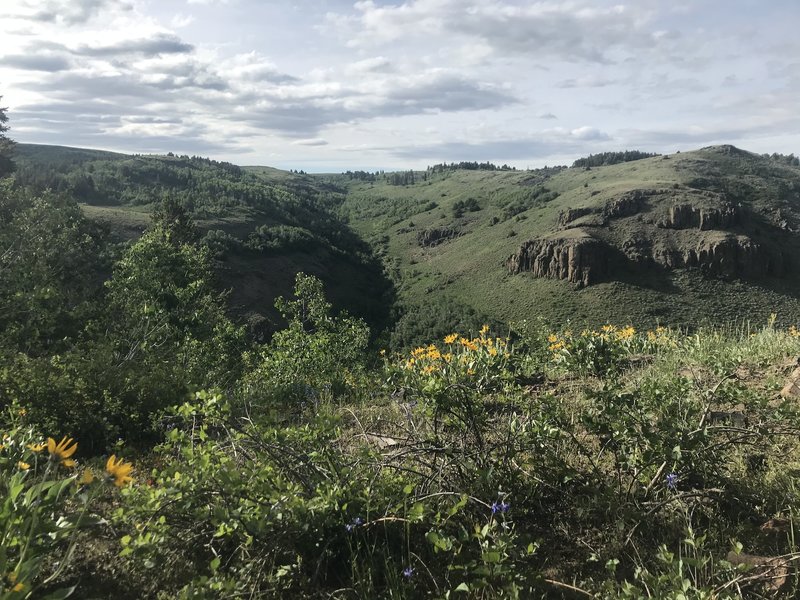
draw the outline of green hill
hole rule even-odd
[[[256,332],[273,331],[279,316],[274,307],[274,300],[291,292],[295,274],[301,271],[321,277],[335,305],[367,319],[377,330],[386,325],[391,304],[391,287],[367,245],[333,213],[344,197],[344,190],[307,176],[292,174],[273,169],[244,169],[232,164],[188,156],[138,156],[55,146],[18,144],[16,182],[37,192],[48,188],[75,198],[89,218],[106,226],[119,241],[137,238],[149,224],[153,208],[166,198],[173,199],[193,217],[204,238],[217,255],[221,288],[231,290],[229,302],[235,313],[247,319]]]
[[[727,145],[664,156],[633,152],[605,153],[576,161],[575,166],[522,171],[478,163],[440,164],[425,171],[379,174],[305,175],[264,167],[245,167],[189,156],[132,156],[91,150],[19,144],[17,181],[35,189],[52,188],[77,198],[87,216],[108,226],[119,239],[135,239],[148,224],[154,204],[170,196],[193,215],[208,244],[217,252],[222,286],[232,290],[230,304],[258,330],[273,330],[277,319],[273,299],[288,292],[298,270],[323,278],[334,304],[366,318],[376,329],[389,326],[396,292],[400,319],[394,326],[393,341],[398,346],[410,345],[452,329],[473,330],[482,322],[506,323],[537,319],[583,327],[614,321],[649,327],[659,323],[686,326],[750,319],[760,322],[773,312],[788,319],[800,312],[800,169],[782,156],[760,156]]]
[[[417,174],[414,185],[392,185],[390,180],[378,177],[374,182],[347,180],[348,194],[342,208],[351,225],[377,248],[397,280],[399,297],[414,321],[429,322],[424,313],[448,304],[467,305],[488,319],[505,322],[542,317],[550,322],[596,325],[611,321],[650,326],[658,322],[689,326],[745,319],[763,320],[774,311],[787,318],[800,313],[800,277],[796,277],[800,250],[800,169],[777,158],[754,155],[728,145],[598,167],[555,168],[532,171],[443,170]],[[410,329],[405,337],[416,339]]]

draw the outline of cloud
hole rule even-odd
[[[390,72],[394,70],[391,62],[388,58],[381,56],[365,59],[350,64],[347,68],[348,72],[357,74],[370,73],[383,73]]]
[[[85,56],[100,57],[112,57],[121,55],[140,54],[146,56],[155,56],[165,54],[185,54],[194,51],[194,46],[183,41],[177,35],[165,33],[158,33],[146,38],[122,40],[112,44],[102,45],[84,45],[72,50],[73,54]]]
[[[592,74],[591,74],[586,76],[562,80],[556,83],[557,88],[567,89],[576,88],[593,88],[604,87],[617,84],[619,81],[613,78],[609,78]]]
[[[257,82],[278,84],[299,82],[298,78],[282,72],[268,59],[253,51],[248,53],[238,54],[220,64],[221,70],[230,78],[248,82]]]
[[[609,140],[610,136],[606,133],[594,127],[584,126],[569,131],[571,136],[577,139],[585,141],[599,141]]]
[[[70,66],[70,62],[62,56],[48,55],[21,54],[15,55],[6,55],[0,59],[0,66],[5,66],[21,70],[34,71],[55,72],[67,70]]]
[[[132,10],[132,4],[127,0],[22,0],[10,10],[14,11],[6,14],[20,18],[46,23],[52,23],[60,25],[73,26],[83,24],[91,20],[105,9],[112,8],[119,11],[128,11]]]
[[[547,120],[554,120],[558,118],[556,115],[550,112],[543,112],[545,113],[540,113],[536,115],[537,118]]]
[[[337,82],[289,85],[274,89],[261,91],[250,106],[240,106],[236,112],[236,118],[260,128],[273,130],[290,137],[303,137],[312,136],[325,127],[335,124],[374,118],[445,112],[470,111],[499,108],[516,102],[515,98],[505,91],[450,72],[435,69],[407,77],[389,77],[363,82],[346,87]]]
[[[323,146],[328,145],[327,141],[321,138],[312,138],[308,139],[304,139],[296,140],[292,142],[293,145],[312,146]]]
[[[617,49],[648,48],[670,37],[663,32],[652,33],[647,30],[647,15],[643,9],[620,5],[598,7],[596,3],[543,1],[519,4],[494,0],[408,0],[402,4],[380,5],[372,1],[355,2],[356,16],[330,13],[327,18],[330,27],[345,31],[350,45],[362,47],[393,43],[411,38],[438,39],[450,46],[455,43],[455,38],[468,38],[500,54],[513,53],[543,57],[556,57],[571,61],[610,62],[610,55]]]
[[[561,128],[546,130],[519,137],[503,137],[478,141],[446,141],[430,144],[415,144],[381,149],[399,158],[410,160],[422,158],[432,160],[456,161],[461,160],[488,160],[494,162],[536,160],[556,156],[575,156],[598,150],[597,142],[610,141],[610,136],[592,127],[583,127],[569,132]]]

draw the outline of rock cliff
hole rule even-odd
[[[606,276],[608,272],[609,248],[605,243],[579,230],[572,230],[568,236],[555,235],[525,242],[521,245],[517,252],[507,259],[506,264],[511,273],[531,272],[534,277],[540,277],[565,280],[580,286],[587,286],[595,283]]]
[[[417,240],[420,246],[425,247],[432,247],[459,236],[460,232],[456,229],[451,227],[439,227],[420,231],[417,236]]]
[[[724,202],[719,206],[712,208],[699,208],[687,203],[676,204],[671,207],[668,218],[659,225],[663,227],[674,229],[684,229],[695,228],[705,231],[719,229],[726,229],[738,223],[739,217],[739,211],[738,207],[728,202]]]
[[[667,269],[686,268],[698,268],[710,275],[729,277],[739,277],[747,279],[757,279],[770,276],[781,277],[785,275],[786,263],[781,253],[767,251],[762,245],[743,235],[719,233],[705,236],[693,247],[665,248],[654,249],[653,261]]]

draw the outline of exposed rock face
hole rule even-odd
[[[608,218],[620,218],[634,215],[640,212],[643,207],[645,198],[653,193],[653,190],[643,190],[637,189],[626,193],[615,199],[607,203],[603,210],[603,215]]]
[[[561,227],[565,227],[574,221],[593,212],[592,208],[585,207],[575,209],[569,208],[565,211],[560,212],[558,218],[558,225]]]
[[[561,237],[555,236],[526,241],[505,263],[511,273],[530,272],[533,276],[565,280],[580,286],[587,286],[600,280],[607,274],[610,250],[606,244],[582,232],[578,232],[574,235]]]
[[[727,229],[738,222],[739,214],[738,208],[732,204],[727,202],[716,208],[698,208],[686,203],[678,204],[672,206],[667,220],[661,224],[663,227],[675,229],[685,229],[696,228],[702,230]]]
[[[421,231],[417,234],[417,240],[420,245],[424,247],[433,247],[441,243],[459,236],[460,232],[456,229],[449,227],[440,227]]]
[[[658,264],[668,269],[683,268],[699,268],[709,274],[730,277],[739,277],[752,279],[770,276],[784,276],[785,266],[782,255],[773,255],[744,235],[718,235],[718,236],[703,238],[694,248],[666,249],[662,248],[654,250],[652,259]]]

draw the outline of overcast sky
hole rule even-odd
[[[627,149],[669,152],[728,142],[756,152],[800,153],[800,0],[630,0],[626,3],[595,0],[525,2],[510,0],[411,0],[403,1],[287,0],[0,0],[0,102],[9,109],[14,140],[136,152],[197,154],[234,162],[319,171],[422,167],[439,161],[484,160],[524,167],[567,163],[590,152]]]

